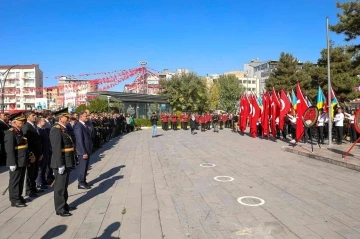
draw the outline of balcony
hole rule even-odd
[[[24,98],[23,101],[23,103],[33,103],[34,105],[35,101],[35,98]]]

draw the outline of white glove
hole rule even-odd
[[[62,175],[63,174],[65,170],[65,166],[64,165],[57,170],[59,170],[59,174]]]
[[[16,170],[17,166],[15,164],[14,166],[10,166],[10,171],[13,172]]]

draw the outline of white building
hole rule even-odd
[[[11,110],[34,110],[36,107],[36,98],[43,98],[43,73],[40,69],[38,64],[33,64],[31,65],[19,65],[12,68],[9,72],[7,76],[5,86],[3,78],[1,78],[1,86],[4,86],[4,110],[8,111]],[[7,66],[3,65],[5,66],[0,66],[0,72],[3,73],[7,71],[11,66]]]

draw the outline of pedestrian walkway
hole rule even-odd
[[[95,185],[88,191],[77,189],[76,174],[72,172],[69,190],[69,206],[78,206],[71,217],[65,218],[55,215],[52,190],[31,201],[26,208],[11,208],[7,195],[0,195],[0,238],[24,239],[55,238],[100,238],[145,239],[212,238],[216,239],[243,238],[279,239],[308,238],[360,238],[360,174],[356,171],[281,151],[287,143],[242,136],[226,129],[216,133],[209,131],[203,133],[198,131],[196,135],[191,135],[189,131],[166,131],[158,130],[159,137],[151,138],[151,130],[143,130],[131,133],[121,138],[114,138],[91,158],[92,168],[89,172],[89,181]],[[3,171],[0,175],[0,190],[4,191],[8,182],[8,173]]]

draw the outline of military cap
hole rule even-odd
[[[9,116],[9,120],[11,121],[15,120],[20,121],[25,121],[26,119],[26,118],[23,113],[24,112],[17,112],[19,113],[12,114]]]

